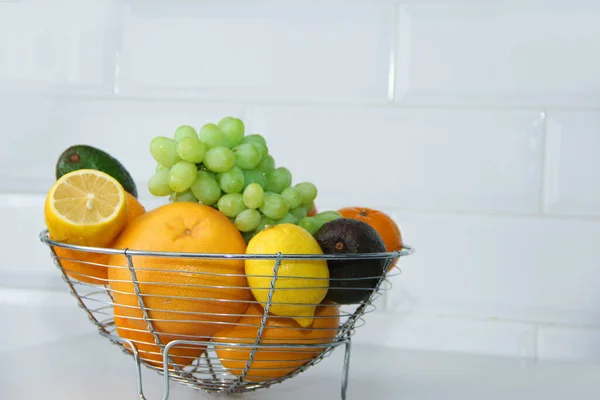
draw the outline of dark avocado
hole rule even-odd
[[[128,192],[137,199],[137,189],[133,179],[124,166],[116,159],[104,151],[94,147],[86,145],[75,145],[66,149],[59,157],[56,166],[56,179],[72,171],[83,169],[92,169],[101,171],[113,177],[123,186],[124,190]]]
[[[358,260],[328,260],[328,265],[330,276],[330,286],[325,299],[340,304],[357,304],[368,300],[385,272],[387,264],[386,259],[362,259]],[[386,252],[385,243],[376,230],[366,223],[358,220],[346,218],[338,218],[323,225],[315,234],[316,239],[325,254],[364,253]]]

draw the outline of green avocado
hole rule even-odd
[[[137,199],[137,188],[131,176],[124,166],[116,159],[104,151],[94,147],[86,145],[75,145],[66,149],[59,157],[56,166],[56,179],[72,171],[83,169],[92,169],[101,171],[113,177],[123,186],[124,190],[128,192]]]

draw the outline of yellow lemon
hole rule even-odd
[[[45,222],[51,238],[57,241],[78,245],[100,247],[109,245],[122,230],[127,220],[127,199],[125,191],[119,182],[109,175],[100,171],[88,169],[80,169],[64,175],[54,183],[47,195],[44,211]]]
[[[300,259],[296,260],[284,259],[279,266],[273,292],[271,306],[269,310],[272,314],[283,317],[289,317],[297,321],[299,325],[305,328],[310,327],[313,321],[316,308],[322,301],[327,293],[329,286],[329,271],[325,260],[310,260]],[[318,243],[310,233],[301,227],[293,224],[280,224],[263,230],[251,239],[247,246],[246,254],[276,254],[280,252],[284,255],[289,254],[312,254],[319,255],[323,253]],[[246,259],[245,264],[245,270],[249,286],[256,300],[265,306],[270,289],[276,260],[268,260]]]

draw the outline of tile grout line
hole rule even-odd
[[[376,207],[390,209],[399,214],[436,215],[440,215],[450,217],[462,216],[479,217],[504,218],[518,218],[544,220],[565,221],[577,221],[593,223],[597,223],[600,219],[600,214],[576,214],[524,212],[511,212],[487,210],[467,210],[445,209],[398,207],[392,204],[381,204]],[[39,185],[35,184],[13,187],[9,184],[2,184],[2,179],[0,176],[0,205],[6,205],[6,199],[13,197],[23,197],[36,199],[43,198],[47,193],[46,189],[41,190]],[[159,201],[162,199],[149,196],[144,196],[143,199],[150,201]],[[146,185],[147,181],[135,181],[141,187]]]
[[[493,317],[489,315],[485,315],[474,313],[464,313],[443,311],[425,310],[413,310],[406,312],[409,315],[420,317],[428,317],[440,319],[457,320],[469,321],[490,322],[502,324],[519,325],[526,325],[540,329],[550,327],[596,331],[600,332],[600,323],[594,324],[575,323],[559,321],[553,321],[538,319],[530,319],[511,317]],[[388,314],[399,316],[405,314],[405,312],[397,312],[390,309]]]
[[[108,88],[109,93],[100,89],[72,88],[56,91],[41,91],[31,90],[19,91],[19,95],[30,96],[42,96],[53,99],[65,99],[73,101],[88,102],[102,101],[115,102],[172,103],[215,104],[228,104],[269,107],[297,107],[358,108],[397,110],[449,110],[472,111],[511,111],[515,112],[524,111],[555,110],[600,112],[600,104],[583,104],[579,105],[569,104],[528,104],[492,102],[473,103],[415,102],[390,102],[389,97],[390,88],[388,84],[388,95],[380,100],[350,100],[346,101],[337,99],[319,101],[312,99],[304,99],[292,100],[269,96],[252,98],[218,97],[205,96],[201,94],[195,95],[183,95],[167,91],[150,93],[143,90],[114,92],[114,86]],[[0,90],[4,90],[8,93],[13,93],[19,87],[0,83]],[[394,98],[397,94],[394,87]],[[396,73],[393,80],[397,78]]]
[[[112,95],[117,98],[121,91],[120,84],[122,79],[121,74],[121,57],[123,49],[123,43],[125,32],[125,25],[126,15],[129,5],[122,4],[116,12],[116,22],[115,43],[114,65],[112,65]]]
[[[397,213],[436,215],[453,216],[463,216],[516,218],[527,218],[543,220],[581,221],[590,222],[595,222],[600,220],[600,214],[561,214],[557,213],[549,214],[550,213],[541,214],[534,212],[512,212],[485,210],[470,210],[434,209],[399,207],[388,205],[387,207],[392,208]]]
[[[540,328],[539,323],[535,323],[534,326],[534,350],[533,354],[534,360],[538,361],[539,359],[539,330]]]
[[[388,95],[380,100],[360,101],[326,100],[322,101],[314,100],[300,100],[280,99],[268,96],[253,98],[215,97],[200,95],[180,95],[168,91],[152,94],[143,90],[126,92],[114,93],[107,94],[101,91],[90,91],[74,89],[50,93],[42,93],[35,91],[21,93],[32,96],[45,95],[57,98],[75,99],[77,101],[130,101],[150,103],[162,102],[169,103],[225,104],[229,103],[234,104],[250,105],[272,107],[323,107],[334,108],[338,107],[396,109],[400,110],[411,109],[437,110],[441,109],[475,111],[483,110],[514,111],[537,111],[541,109],[557,109],[573,111],[579,110],[584,111],[600,111],[600,105],[546,104],[492,103],[455,103],[433,102],[424,103],[420,102],[390,102],[389,97],[390,88],[388,83]],[[394,97],[396,97],[395,88],[394,89]],[[0,89],[4,85],[0,84]]]
[[[399,12],[400,6],[399,4],[393,4],[392,8],[393,12],[392,30],[392,35],[390,43],[389,65],[388,76],[388,91],[387,95],[389,104],[394,104],[396,96],[396,81],[395,83],[397,73],[396,69],[397,46],[399,41],[398,39],[400,24]]]
[[[538,213],[541,216],[549,215],[545,212],[546,208],[546,204],[547,174],[547,151],[548,153],[547,144],[548,121],[549,117],[548,112],[548,108],[543,108],[543,113],[542,136],[540,145],[541,149],[541,158],[540,162],[541,164],[540,179],[541,179],[539,191]]]

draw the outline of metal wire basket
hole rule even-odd
[[[144,399],[141,371],[141,364],[163,375],[163,400],[169,398],[169,382],[173,380],[205,392],[231,394],[252,391],[279,383],[303,372],[329,355],[339,346],[345,345],[345,357],[342,371],[341,398],[346,399],[351,342],[356,329],[364,324],[364,315],[376,309],[374,301],[392,287],[389,278],[401,272],[395,265],[399,258],[414,253],[409,245],[397,252],[330,255],[258,254],[209,254],[156,252],[75,246],[51,240],[47,231],[42,231],[39,239],[49,247],[54,261],[74,297],[101,334],[134,358],[137,372],[137,388],[140,399]],[[327,284],[328,290],[349,290],[360,296],[362,301],[340,306],[325,300],[318,304],[307,304],[315,309],[311,324],[299,325],[293,314],[277,315],[271,311],[282,306],[298,306],[293,302],[274,302],[274,295],[279,291],[322,289],[324,282],[315,279],[314,286],[306,286],[306,277],[280,276],[279,267],[290,260],[311,262],[339,260],[381,260],[382,273],[355,278],[339,279],[330,278]],[[249,276],[232,267],[249,260],[273,260],[273,274],[262,277],[269,283],[260,289],[266,293],[266,301],[259,302],[251,293],[246,280]],[[294,286],[294,280],[301,280],[303,287]],[[304,292],[295,297],[302,299]]]

